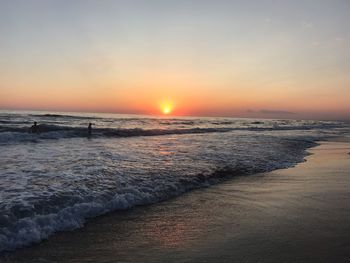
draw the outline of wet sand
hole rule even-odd
[[[300,163],[295,167],[257,175],[236,178],[216,186],[191,192],[179,197],[162,203],[114,213],[90,220],[84,228],[71,232],[59,233],[44,242],[0,256],[0,262],[350,262],[350,140],[338,140],[324,143],[308,151],[313,154],[306,158],[308,162]]]

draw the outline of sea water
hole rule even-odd
[[[237,176],[244,176],[292,166],[304,160],[307,148],[315,145],[315,141],[331,136],[341,136],[349,133],[350,124],[339,121],[323,121],[217,118],[171,117],[157,117],[129,115],[46,112],[24,112],[0,111],[0,252],[10,250],[43,240],[55,232],[83,227],[85,220],[111,211],[128,209],[135,206],[156,203],[197,188],[206,187]],[[38,122],[39,133],[35,134],[29,132],[34,121]],[[87,125],[93,123],[92,135],[88,134]]]

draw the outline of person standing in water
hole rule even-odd
[[[88,136],[91,136],[92,132],[92,123],[89,123],[88,128]]]
[[[31,126],[30,131],[30,133],[38,133],[39,132],[39,128],[37,124],[37,122],[33,122],[35,123]]]

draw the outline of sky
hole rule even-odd
[[[229,1],[217,0],[94,0],[55,0],[0,0],[0,109],[48,110],[156,114],[166,111],[174,115],[313,119],[350,119],[350,0],[233,0]]]

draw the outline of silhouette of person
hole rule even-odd
[[[31,126],[30,131],[32,133],[38,133],[39,132],[39,128],[37,124],[37,122],[33,122],[35,123]]]
[[[88,135],[90,136],[92,133],[92,123],[89,123],[88,128]]]

